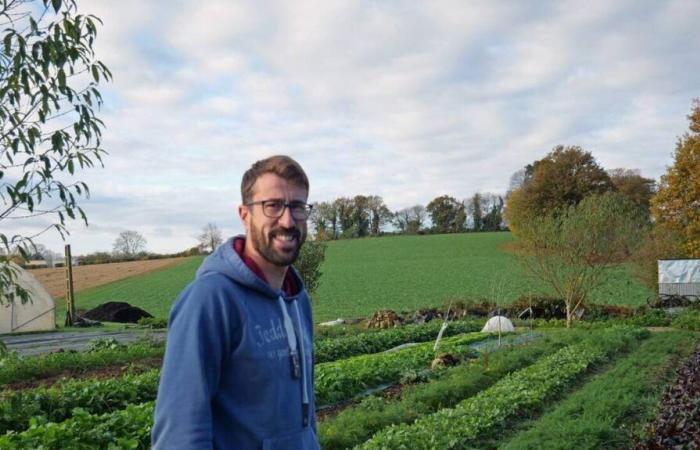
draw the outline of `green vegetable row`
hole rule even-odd
[[[71,418],[59,423],[47,422],[42,422],[38,419],[32,419],[32,426],[27,430],[20,433],[12,432],[0,437],[0,448],[5,450],[24,449],[66,449],[85,450],[98,448],[111,449],[145,449],[150,448],[150,434],[153,420],[154,402],[150,402],[138,405],[129,405],[124,409],[102,415],[90,414],[79,408],[75,409]]]
[[[442,321],[435,320],[426,324],[420,325],[410,325],[373,332],[368,332],[316,341],[314,346],[315,350],[314,356],[317,363],[328,362],[357,355],[374,353],[386,350],[398,345],[409,342],[422,342],[435,340],[442,326]],[[481,321],[454,321],[449,324],[442,336],[446,337],[463,333],[478,331],[481,327]]]
[[[509,373],[531,364],[543,355],[553,352],[563,344],[561,339],[552,340],[547,337],[541,337],[536,340],[523,345],[508,347],[482,355],[471,364],[461,364],[436,373],[435,377],[428,382],[404,386],[399,401],[388,401],[380,395],[367,397],[356,406],[349,407],[335,416],[322,420],[318,425],[318,433],[322,449],[327,450],[337,450],[350,448],[363,442],[381,429],[393,424],[410,423],[422,416],[433,413],[441,408],[451,407],[462,400],[488,387]]]
[[[30,418],[40,416],[51,422],[59,422],[71,417],[72,409],[79,407],[92,414],[99,414],[123,408],[128,404],[145,402],[155,399],[157,393],[160,370],[152,370],[145,373],[102,380],[89,379],[64,382],[51,387],[45,387],[20,391],[7,391],[0,396],[0,434],[10,430],[20,431],[26,429],[29,425]],[[337,401],[352,397],[368,387],[372,387],[387,381],[396,381],[405,370],[425,368],[432,358],[432,342],[381,355],[370,355],[346,362],[341,361],[318,365],[316,371],[317,386],[316,393],[318,399]],[[461,349],[462,345],[483,338],[483,334],[476,337],[452,338],[444,340],[441,349],[455,348]]]
[[[504,424],[506,420],[524,412],[538,408],[549,398],[566,387],[586,371],[588,367],[602,360],[608,354],[619,352],[629,347],[640,332],[633,330],[611,329],[609,336],[601,336],[600,342],[578,344],[565,347],[553,354],[541,359],[533,365],[505,377],[489,388],[459,403],[453,408],[446,408],[417,420],[411,425],[404,424],[387,428],[377,434],[357,448],[364,449],[445,449],[469,447],[479,436]]]
[[[155,399],[158,387],[159,369],[155,369],[139,374],[127,374],[119,378],[75,380],[69,381],[50,387],[4,392],[0,398],[0,435],[10,430],[20,431],[29,427],[30,418],[40,416],[51,422],[60,422],[71,417],[73,408],[79,407],[93,414],[103,413],[124,408],[128,405]]]
[[[326,405],[349,399],[367,390],[388,382],[398,381],[402,374],[411,370],[419,370],[428,367],[436,354],[433,350],[433,343],[429,342],[391,352],[357,356],[342,360],[316,365],[315,371],[316,393],[316,405]],[[462,358],[473,357],[475,352],[468,345],[486,338],[489,334],[481,333],[470,333],[470,334],[453,337],[442,340],[438,352],[448,352]]]
[[[23,381],[39,379],[57,375],[67,370],[77,370],[86,371],[96,368],[111,365],[125,364],[142,359],[162,356],[164,351],[164,343],[155,343],[146,341],[130,344],[124,348],[106,348],[98,351],[88,352],[66,352],[54,353],[38,356],[24,357],[13,353],[0,359],[0,385],[8,384]]]
[[[532,427],[516,435],[498,447],[504,450],[539,449],[634,448],[635,431],[641,430],[641,425],[652,417],[661,397],[664,386],[670,379],[680,359],[685,359],[692,350],[697,338],[690,333],[680,332],[656,333],[606,371],[595,377],[559,404],[556,408],[539,418]]]

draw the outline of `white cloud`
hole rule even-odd
[[[383,195],[392,210],[427,201],[444,193],[463,199],[478,191],[505,192],[510,174],[559,145],[581,145],[592,152],[603,166],[639,168],[644,176],[658,177],[667,165],[676,137],[685,130],[691,99],[700,95],[697,73],[700,68],[700,5],[694,1],[654,2],[650,1],[541,3],[436,1],[426,3],[301,1],[297,2],[209,1],[142,2],[94,0],[84,7],[104,20],[98,39],[98,54],[114,71],[115,81],[105,87],[105,146],[109,151],[105,168],[83,174],[95,195],[85,206],[94,228],[75,228],[73,236],[91,250],[109,249],[118,229],[134,228],[144,233],[155,251],[178,251],[190,246],[201,225],[214,219],[226,232],[240,231],[235,212],[241,173],[255,160],[273,153],[288,153],[302,162],[312,179],[312,199],[323,200],[363,193]]]

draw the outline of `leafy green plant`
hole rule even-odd
[[[671,322],[671,326],[675,328],[688,330],[695,331],[700,331],[700,310],[689,309],[680,314]]]
[[[318,363],[326,362],[357,355],[380,352],[408,342],[422,342],[435,340],[444,322],[435,320],[426,324],[420,325],[407,325],[395,328],[372,332],[363,333],[331,339],[327,339],[315,342],[315,358]],[[449,324],[442,336],[446,337],[462,333],[478,331],[482,327],[481,321],[454,321]]]
[[[31,419],[30,428],[20,433],[10,432],[0,438],[0,448],[8,450],[33,448],[50,450],[73,449],[92,449],[96,448],[113,449],[148,449],[150,445],[150,434],[153,420],[154,402],[149,402],[138,405],[128,405],[125,409],[102,415],[90,414],[83,409],[77,408],[73,410],[73,416],[69,419],[59,423],[47,422],[40,417]]]
[[[5,392],[0,397],[0,434],[11,430],[21,431],[29,427],[31,418],[39,416],[50,422],[61,422],[71,417],[73,408],[79,407],[92,414],[102,413],[124,408],[131,403],[139,403],[154,399],[157,393],[159,377],[159,369],[154,369],[141,374],[127,374],[119,378],[103,379],[71,380],[49,387]]]
[[[122,364],[146,358],[161,357],[164,351],[164,343],[158,343],[147,341],[143,341],[130,344],[124,348],[107,348],[92,352],[64,352],[47,354],[39,356],[30,356],[26,357],[13,353],[4,358],[0,359],[0,385],[8,384],[16,382],[43,378],[59,374],[65,370],[80,371],[85,371],[108,365]]]
[[[357,356],[342,360],[319,364],[315,366],[316,400],[318,405],[327,405],[351,398],[369,389],[379,386],[384,383],[398,381],[403,373],[409,370],[427,368],[435,355],[433,348],[433,343],[426,343],[400,350],[386,353]],[[439,351],[453,353],[461,357],[469,357],[475,355],[469,344],[487,338],[488,334],[480,333],[472,333],[445,339],[441,342]]]

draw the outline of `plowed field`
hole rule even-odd
[[[78,292],[114,281],[171,266],[183,262],[184,258],[170,258],[164,259],[141,261],[134,261],[106,264],[98,264],[73,267],[74,291]],[[48,269],[37,269],[30,271],[54,298],[66,296],[66,268],[50,268]]]

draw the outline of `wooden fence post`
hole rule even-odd
[[[67,290],[66,294],[67,309],[66,313],[65,326],[73,326],[75,319],[75,314],[74,295],[73,282],[72,261],[70,245],[65,245],[65,258],[66,276]]]

